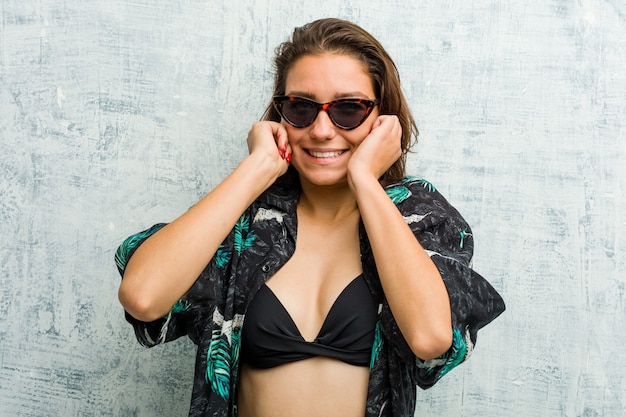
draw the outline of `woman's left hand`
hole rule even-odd
[[[402,155],[401,145],[402,129],[398,117],[394,115],[382,115],[376,119],[369,134],[359,146],[350,160],[348,166],[348,181],[351,187],[354,188],[354,180],[374,177],[377,181],[398,159]]]

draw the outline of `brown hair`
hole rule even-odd
[[[397,115],[402,128],[401,148],[403,154],[380,179],[381,183],[386,184],[402,179],[405,175],[406,156],[413,144],[417,142],[418,130],[401,89],[399,75],[394,62],[379,42],[369,33],[357,25],[347,21],[333,18],[328,18],[315,21],[294,29],[291,40],[283,43],[277,48],[274,62],[275,68],[275,75],[273,96],[285,94],[285,85],[288,72],[297,60],[306,55],[320,54],[329,52],[348,55],[362,62],[373,80],[376,97],[379,101],[379,114]],[[281,118],[270,102],[262,119],[280,122]]]

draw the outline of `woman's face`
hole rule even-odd
[[[308,182],[315,185],[345,185],[348,162],[357,148],[370,132],[379,112],[376,106],[362,124],[353,130],[345,130],[335,126],[325,111],[320,111],[311,125],[303,128],[293,127],[284,120],[281,121],[287,131],[292,151],[292,164],[299,173],[302,182]],[[376,99],[372,79],[360,61],[348,55],[327,53],[320,55],[306,55],[298,59],[287,73],[285,89],[285,95],[305,97],[323,103],[342,98],[351,98]]]

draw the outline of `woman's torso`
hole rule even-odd
[[[302,338],[311,343],[319,334],[329,313],[342,293],[362,272],[358,234],[359,219],[358,211],[354,211],[347,218],[322,224],[298,211],[298,238],[295,252],[292,257],[266,284],[291,318]],[[340,360],[322,355],[262,369],[242,363],[238,397],[238,417],[272,417],[295,415],[313,417],[351,416],[358,417],[364,416],[369,377],[369,367],[349,364]]]

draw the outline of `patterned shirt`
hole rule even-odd
[[[198,346],[192,397],[189,417],[236,417],[241,329],[247,308],[256,291],[288,261],[295,250],[297,226],[296,206],[300,193],[299,187],[277,181],[246,210],[187,294],[175,304],[168,315],[153,322],[141,322],[126,314],[127,320],[133,325],[137,339],[144,346],[151,347],[186,335]],[[371,358],[366,417],[413,417],[416,404],[416,387],[429,388],[444,375],[469,357],[476,342],[477,331],[501,314],[505,307],[502,298],[484,278],[472,270],[473,239],[470,228],[460,215],[429,182],[411,176],[384,188],[425,250],[438,268],[448,291],[452,312],[453,342],[451,348],[439,358],[423,361],[414,355],[399,330],[383,292],[366,232],[362,222],[359,233],[363,274],[373,297],[380,304]],[[165,225],[159,224],[126,239],[117,250],[115,258],[121,276],[134,251],[143,241]]]

